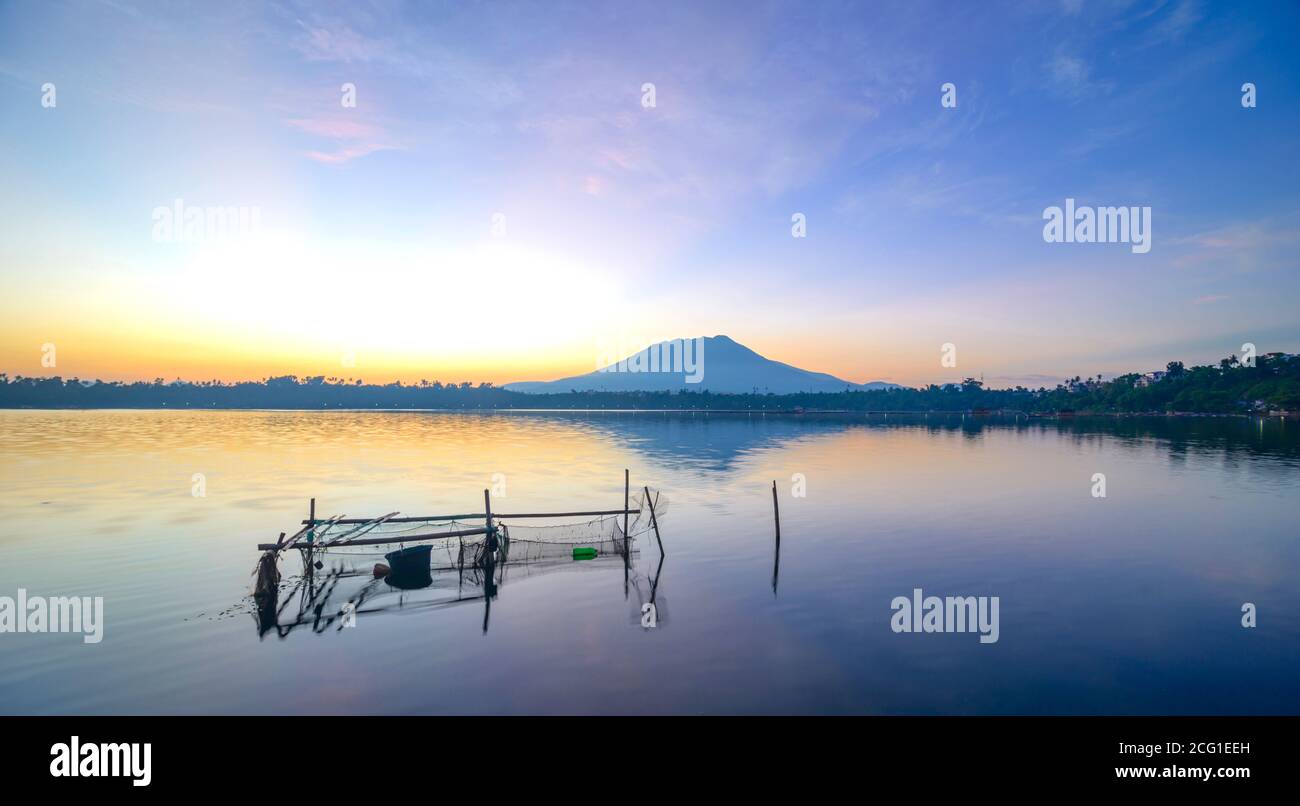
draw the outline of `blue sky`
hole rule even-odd
[[[960,3],[137,3],[0,3],[0,292],[0,371],[38,375],[41,344],[60,344],[60,373],[107,377],[257,377],[276,372],[335,374],[345,352],[367,380],[430,377],[507,381],[589,372],[600,344],[724,333],[771,357],[859,381],[940,382],[978,373],[999,384],[1159,368],[1166,360],[1212,361],[1252,341],[1262,350],[1300,350],[1300,252],[1298,8],[1295,3],[1117,2]],[[1041,212],[1070,196],[1081,205],[1152,207],[1153,249],[1142,256],[1119,244],[1045,244]],[[193,205],[256,205],[262,217],[259,236],[236,247],[153,242],[150,212],[179,198]],[[957,344],[958,367],[940,366],[941,344]],[[1257,85],[1257,108],[1241,107],[1242,83]],[[793,213],[807,216],[807,238],[790,237]],[[943,83],[956,85],[957,108],[940,107]],[[356,85],[356,108],[340,105],[342,83]],[[44,83],[57,86],[57,108],[41,107]],[[655,107],[641,105],[645,82],[655,84]],[[491,237],[495,213],[505,215],[505,237]]]

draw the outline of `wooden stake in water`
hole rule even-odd
[[[490,612],[490,602],[497,594],[495,575],[495,556],[498,546],[496,531],[493,521],[490,503],[490,490],[484,489],[485,505],[486,535],[483,556],[482,568],[484,576],[484,595],[485,609],[482,630],[485,635],[488,631]]]
[[[625,599],[629,594],[630,552],[630,539],[628,535],[628,512],[630,497],[630,471],[625,468],[625,499],[623,509],[624,518],[623,529],[623,550],[625,570]]]
[[[309,507],[309,518],[310,528],[306,535],[307,542],[312,544],[314,537],[316,499],[311,497]]]
[[[780,542],[779,509],[776,482],[774,479],[772,488],[774,511],[775,534],[774,557],[774,564],[772,582],[772,588],[775,597],[777,591],[779,572]]]
[[[486,548],[489,553],[495,551],[497,547],[496,531],[494,526],[490,502],[490,490],[484,489],[485,505],[485,514],[487,533],[486,544]]]
[[[779,509],[777,491],[777,485],[774,479],[772,487],[772,491],[774,510],[775,531],[776,539],[779,545],[780,538]]]
[[[657,542],[662,556],[664,552],[660,535],[657,525],[657,521],[654,504],[651,498],[648,486],[643,487],[644,501],[642,509],[649,508],[651,523],[655,533]]]

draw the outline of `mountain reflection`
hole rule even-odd
[[[990,430],[1051,431],[1080,441],[1107,436],[1124,445],[1156,445],[1175,455],[1188,452],[1249,456],[1267,455],[1300,461],[1300,442],[1286,438],[1287,429],[1300,429],[1300,424],[1280,418],[1208,417],[1030,417],[1023,414],[899,413],[812,413],[802,414],[683,412],[517,412],[503,416],[540,419],[583,426],[621,442],[668,469],[727,473],[747,457],[799,441],[812,440],[856,429],[919,429],[931,432],[956,432],[975,438]]]

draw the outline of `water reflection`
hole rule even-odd
[[[508,580],[553,573],[623,573],[625,599],[635,592],[641,614],[654,613],[653,620],[662,625],[666,617],[658,593],[665,557],[661,551],[654,573],[645,578],[635,570],[640,556],[635,532],[631,539],[607,541],[591,556],[576,557],[568,543],[557,548],[504,536],[496,546],[481,540],[458,538],[402,548],[384,554],[341,547],[301,547],[284,552],[266,551],[257,561],[251,611],[260,639],[271,633],[282,640],[301,627],[316,635],[355,626],[357,617],[436,610],[482,602],[484,635],[489,631],[492,603]],[[300,566],[290,577],[282,576],[281,562]]]
[[[92,649],[63,635],[6,634],[0,658],[0,710],[18,713],[1086,713],[1300,713],[1300,594],[1293,583],[1300,568],[1300,429],[1294,421],[1223,418],[1080,418],[1057,420],[921,415],[666,415],[658,413],[76,412],[0,411],[0,505],[9,526],[0,548],[0,593],[104,596],[107,637]],[[289,550],[272,567],[258,566],[262,595],[247,599],[258,546],[307,515],[311,496],[329,513],[476,512],[478,491],[499,472],[509,477],[502,513],[621,507],[628,469],[673,496],[672,520],[661,539],[673,557],[673,629],[663,631],[668,605],[652,528],[620,576],[621,559],[529,563],[521,539],[492,571],[432,548],[425,575],[374,576],[391,544],[369,554]],[[953,594],[998,595],[1003,603],[1001,640],[995,645],[891,633],[889,599],[917,587]],[[1254,631],[1240,625],[1242,602],[1256,602],[1263,617]],[[1108,477],[1108,499],[1089,494],[1097,472]],[[807,476],[806,497],[789,487],[796,472]],[[349,602],[362,630],[341,626]],[[192,494],[196,472],[206,477],[206,495]]]
[[[501,415],[585,428],[622,442],[649,459],[669,467],[711,472],[729,472],[749,457],[799,442],[857,429],[916,429],[932,433],[955,432],[974,439],[994,429],[1054,433],[1080,443],[1103,437],[1134,446],[1158,442],[1174,454],[1223,452],[1228,460],[1264,455],[1287,458],[1300,464],[1300,442],[1285,437],[1300,424],[1281,418],[1124,416],[1030,417],[1022,414],[908,413],[809,413],[805,414],[676,412],[576,411],[572,412],[524,412]]]

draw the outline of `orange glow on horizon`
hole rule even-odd
[[[174,380],[235,382],[287,375],[363,380],[370,383],[437,381],[503,384],[518,381],[547,381],[589,373],[598,368],[596,347],[570,343],[553,350],[479,350],[439,356],[417,352],[386,352],[370,349],[332,351],[297,341],[264,341],[253,334],[237,340],[159,335],[146,328],[122,329],[82,325],[63,328],[17,327],[12,323],[0,328],[0,370],[12,376],[80,378],[85,380],[126,381]],[[842,368],[826,365],[828,351],[818,350],[816,343],[798,343],[785,353],[746,343],[765,357],[817,372],[825,372],[850,381],[894,380],[905,375],[903,365],[865,373],[845,363]],[[47,343],[55,345],[55,367],[42,366],[42,346]],[[33,341],[32,333],[46,334]]]

